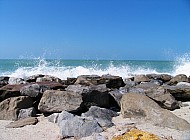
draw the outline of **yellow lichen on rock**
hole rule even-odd
[[[123,135],[111,138],[113,139],[111,140],[160,140],[156,135],[143,131],[136,129],[132,129],[128,132],[127,132]]]

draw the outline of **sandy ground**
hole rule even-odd
[[[0,140],[29,140],[27,139],[34,140],[58,140],[60,139],[59,134],[59,129],[57,125],[48,121],[46,117],[40,116],[42,117],[38,117],[39,122],[35,125],[30,125],[20,128],[6,128],[5,126],[9,124],[11,121],[0,120]],[[124,119],[123,119],[121,115],[120,116],[113,118],[113,121],[116,126],[109,128],[103,132],[99,134],[105,137],[105,138],[109,140],[114,136],[124,133],[127,129],[131,127],[135,127],[141,130],[142,130],[155,134],[164,140],[181,140],[185,133],[187,134],[187,132],[184,132],[172,129],[154,126],[151,124],[146,123],[142,124],[139,124],[134,121],[136,120]],[[171,112],[173,113],[179,117],[184,119],[188,121],[190,124],[190,102],[185,102],[186,106]],[[94,138],[90,137],[86,137],[81,140],[91,140]],[[77,139],[71,138],[67,140],[75,140]],[[189,133],[190,135],[190,130]]]

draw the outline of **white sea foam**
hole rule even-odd
[[[174,68],[173,75],[182,74],[186,74],[184,75],[190,76],[190,53],[187,53],[182,56],[178,57],[177,56],[176,63],[174,66]]]
[[[7,75],[11,77],[15,77],[24,78],[34,75],[39,74],[50,75],[58,77],[62,79],[66,79],[68,77],[76,77],[80,75],[93,75],[93,74],[102,76],[100,75],[108,74],[120,76],[124,78],[131,77],[129,76],[140,74],[159,73],[152,69],[147,68],[143,68],[139,67],[135,68],[128,65],[122,66],[115,66],[111,63],[107,68],[101,68],[94,66],[72,66],[60,66],[56,64],[55,66],[49,66],[47,61],[43,60],[40,60],[38,64],[36,66],[32,67],[20,67],[14,71],[8,74]]]
[[[190,54],[186,54],[181,57],[179,57],[175,60],[177,60],[171,68],[171,70],[167,72],[167,71],[159,72],[155,69],[148,67],[147,67],[140,65],[126,65],[128,64],[122,65],[113,65],[111,62],[108,66],[104,67],[99,66],[95,65],[91,65],[85,66],[86,65],[74,66],[66,66],[62,64],[61,65],[59,61],[52,62],[46,61],[43,59],[38,59],[34,66],[22,67],[24,66],[19,66],[16,70],[9,72],[4,73],[3,75],[7,75],[11,77],[25,78],[34,75],[39,74],[50,75],[58,77],[62,79],[66,79],[68,77],[76,77],[80,75],[91,75],[93,74],[101,76],[101,75],[108,74],[120,76],[124,78],[130,77],[134,75],[143,74],[150,74],[154,73],[156,74],[165,73],[173,75],[181,74],[185,74],[190,77]]]

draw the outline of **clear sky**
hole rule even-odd
[[[163,60],[172,59],[176,54],[179,55],[190,52],[190,0],[0,0],[0,59],[5,58],[29,58],[36,57],[72,59],[105,59],[148,60]]]

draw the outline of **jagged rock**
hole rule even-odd
[[[23,80],[25,79],[20,78],[10,77],[8,83],[8,84],[13,85],[20,84],[24,84],[27,83]]]
[[[164,83],[170,81],[172,78],[172,76],[167,74],[148,74],[146,75],[149,79],[160,80],[164,82]]]
[[[32,106],[33,102],[31,98],[26,96],[21,96],[17,97],[12,97],[5,100],[1,102],[0,103],[0,119],[7,120],[17,120],[18,118],[19,110],[21,109],[30,108]]]
[[[82,75],[78,76],[76,81],[75,84],[79,84],[88,86],[91,85],[98,85],[101,77],[97,75]]]
[[[58,90],[64,90],[67,86],[57,82],[52,82],[46,81],[48,82],[37,82],[36,84],[40,85],[39,86],[43,88],[44,86],[45,90],[47,87],[47,89]],[[44,89],[43,92],[45,91]]]
[[[106,75],[102,75],[101,78],[101,82],[102,84],[106,84],[107,88],[118,88],[119,89],[121,87],[125,86],[125,84],[122,78],[122,77],[110,75],[108,74]]]
[[[54,76],[46,75],[42,77],[38,77],[36,80],[36,82],[48,82],[46,81],[52,82],[56,82],[60,83],[63,81],[59,78]]]
[[[45,75],[39,74],[35,75],[33,75],[29,77],[28,77],[24,80],[27,82],[36,82],[36,79],[42,77],[46,76]]]
[[[123,94],[122,94],[121,90],[117,90],[117,89],[113,91],[110,91],[109,93],[114,99],[117,103],[119,107],[121,107],[120,102],[121,99]]]
[[[184,85],[178,85],[176,86],[165,86],[165,89],[173,96],[178,100],[183,101],[190,101],[190,86]]]
[[[8,84],[9,78],[8,76],[0,76],[0,88]]]
[[[36,111],[34,107],[30,107],[32,108],[22,109],[19,110],[18,119],[22,119],[30,117],[35,117],[36,115]]]
[[[89,86],[75,85],[71,85],[66,88],[66,91],[49,90],[45,91],[41,99],[38,107],[41,112],[48,113],[58,112],[65,111],[73,112],[77,113],[84,112],[93,105],[108,108],[113,107],[117,105],[116,101],[109,95],[108,90],[105,85]]]
[[[69,137],[73,137],[80,138],[89,136],[93,134],[94,133],[99,133],[103,131],[103,130],[99,125],[97,121],[92,118],[86,117],[79,117],[75,116],[74,118],[67,120],[62,120],[59,125],[60,129],[61,137],[64,138]]]
[[[36,125],[34,124],[38,123],[38,119],[35,117],[28,117],[30,118],[26,118],[13,122],[12,122],[8,125],[5,127],[10,128],[16,128],[23,127],[27,125]]]
[[[95,106],[91,106],[89,110],[90,111],[86,111],[88,112],[82,114],[82,116],[87,117],[92,117],[97,120],[101,127],[109,127],[113,126],[112,119],[114,117],[118,116],[118,113],[108,109],[102,108]]]
[[[179,82],[189,82],[188,77],[187,76],[183,74],[178,74],[180,75],[177,75],[171,79],[168,83],[170,85],[175,85]]]
[[[66,84],[64,85],[72,85],[76,82],[77,78],[69,78],[68,76],[67,81],[66,79],[63,83],[63,81],[62,79],[62,83]]]
[[[49,89],[49,88],[43,85],[40,85],[36,83],[34,84],[32,84],[24,86],[20,89],[21,95],[23,95],[31,97],[39,97],[41,93],[42,94],[45,90]]]
[[[144,90],[145,95],[146,95],[158,103],[161,107],[166,109],[173,110],[179,108],[180,108],[180,106],[177,100],[168,92],[167,91],[164,87],[156,85],[157,84],[148,83],[144,83],[146,84],[142,84],[135,87],[140,88]]]
[[[146,96],[141,94],[133,93],[123,94],[121,101],[121,112],[124,118],[133,118],[140,119],[141,121],[143,120],[162,127],[167,127],[173,129],[182,130],[180,131],[189,130],[190,128],[190,124],[186,121],[176,116],[169,111],[161,108],[159,105],[152,100]]]
[[[38,106],[38,108],[41,112],[46,113],[53,113],[60,112],[65,110],[66,111],[74,111],[79,110],[80,107],[83,101],[82,100],[82,95],[74,92],[63,91],[51,90],[46,90],[43,95]]]
[[[149,82],[151,80],[145,75],[136,75],[134,78],[134,82]]]

